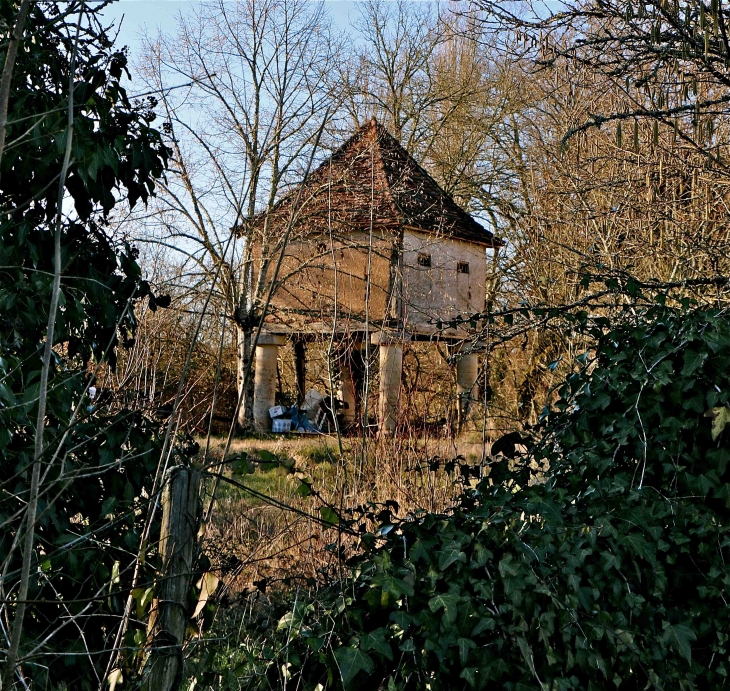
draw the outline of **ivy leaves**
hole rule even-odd
[[[335,651],[334,656],[337,663],[343,684],[348,687],[359,672],[370,674],[374,668],[374,664],[371,658],[358,647],[343,646]]]
[[[664,640],[668,642],[684,659],[691,663],[691,642],[696,641],[697,637],[691,628],[685,624],[680,624],[672,625],[667,621],[663,621],[662,626],[664,633]]]
[[[448,594],[438,594],[428,600],[428,607],[433,614],[443,610],[442,620],[445,626],[450,626],[455,623],[458,612],[459,596],[453,593]]]
[[[712,408],[704,414],[705,416],[713,419],[711,433],[713,441],[716,441],[719,436],[723,431],[730,420],[730,409],[724,406]]]
[[[726,680],[730,610],[724,594],[730,583],[725,564],[730,556],[730,456],[722,433],[730,417],[730,327],[724,315],[711,311],[673,311],[660,305],[616,323],[575,322],[595,344],[559,389],[560,401],[544,414],[528,456],[546,471],[528,483],[529,466],[510,469],[506,463],[463,497],[452,512],[397,521],[354,562],[352,576],[331,591],[347,603],[338,611],[323,597],[309,624],[327,621],[332,648],[308,659],[299,670],[305,685],[352,689],[379,686],[402,690],[549,688],[553,689],[722,687]]]

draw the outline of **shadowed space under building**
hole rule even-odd
[[[363,126],[259,222],[266,225],[266,235],[289,233],[264,329],[257,343],[254,392],[254,420],[258,427],[269,428],[268,408],[275,402],[277,349],[290,339],[295,346],[299,395],[304,393],[306,341],[328,336],[340,346],[338,362],[340,393],[346,422],[354,423],[364,350],[376,345],[379,349],[379,429],[391,433],[396,427],[404,342],[411,339],[422,340],[437,338],[457,344],[468,342],[474,333],[467,327],[439,329],[436,324],[485,311],[487,267],[487,248],[498,249],[503,243],[461,209],[374,118]],[[479,362],[473,347],[464,348],[457,360],[457,386],[462,408],[474,396]],[[266,254],[259,249],[256,254],[258,261]]]

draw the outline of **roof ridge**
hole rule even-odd
[[[436,186],[439,192],[466,213],[454,199],[452,195],[447,192],[419,162],[412,154],[405,149],[398,139],[391,135],[384,126],[380,125],[385,133],[391,138],[398,148],[403,151],[410,163],[414,164],[417,169],[427,178],[431,180]]]
[[[436,189],[437,195],[444,198],[454,206],[454,210],[461,215],[473,220],[471,217],[433,177],[401,143],[398,139],[389,132],[385,126],[380,123],[373,117],[371,121],[378,132],[378,145],[382,167],[387,186],[388,192],[396,209],[400,216],[400,222],[405,225],[410,225],[408,215],[398,202],[394,199],[391,187],[391,183],[384,165],[380,143],[380,136],[387,137],[395,150],[404,159],[404,163],[415,168],[415,172],[420,173],[423,179],[421,182],[432,183]],[[490,234],[494,237],[493,233],[486,231]]]
[[[362,127],[363,131],[366,127],[371,126],[374,132],[375,137],[372,145],[376,148],[378,161],[380,170],[386,183],[385,188],[387,196],[393,210],[398,218],[398,221],[403,225],[406,221],[405,215],[394,197],[391,187],[391,183],[385,165],[382,147],[380,143],[380,138],[382,134],[390,137],[394,142],[400,146],[397,141],[387,130],[382,124],[378,122],[374,116]]]

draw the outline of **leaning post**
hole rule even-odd
[[[200,475],[198,470],[182,466],[174,466],[168,470],[162,496],[163,508],[159,550],[162,562],[157,595],[151,618],[151,630],[152,644],[142,686],[144,691],[177,691],[182,680],[184,635],[190,614],[187,601],[194,574],[195,556],[200,517],[200,501],[199,497]]]

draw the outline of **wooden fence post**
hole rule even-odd
[[[145,691],[176,691],[181,684],[183,667],[182,650],[187,623],[190,615],[188,605],[188,594],[192,583],[197,535],[200,519],[200,502],[199,495],[200,471],[176,465],[168,471],[162,495],[163,509],[159,548],[162,564],[154,610],[150,617],[152,644],[142,686]]]

